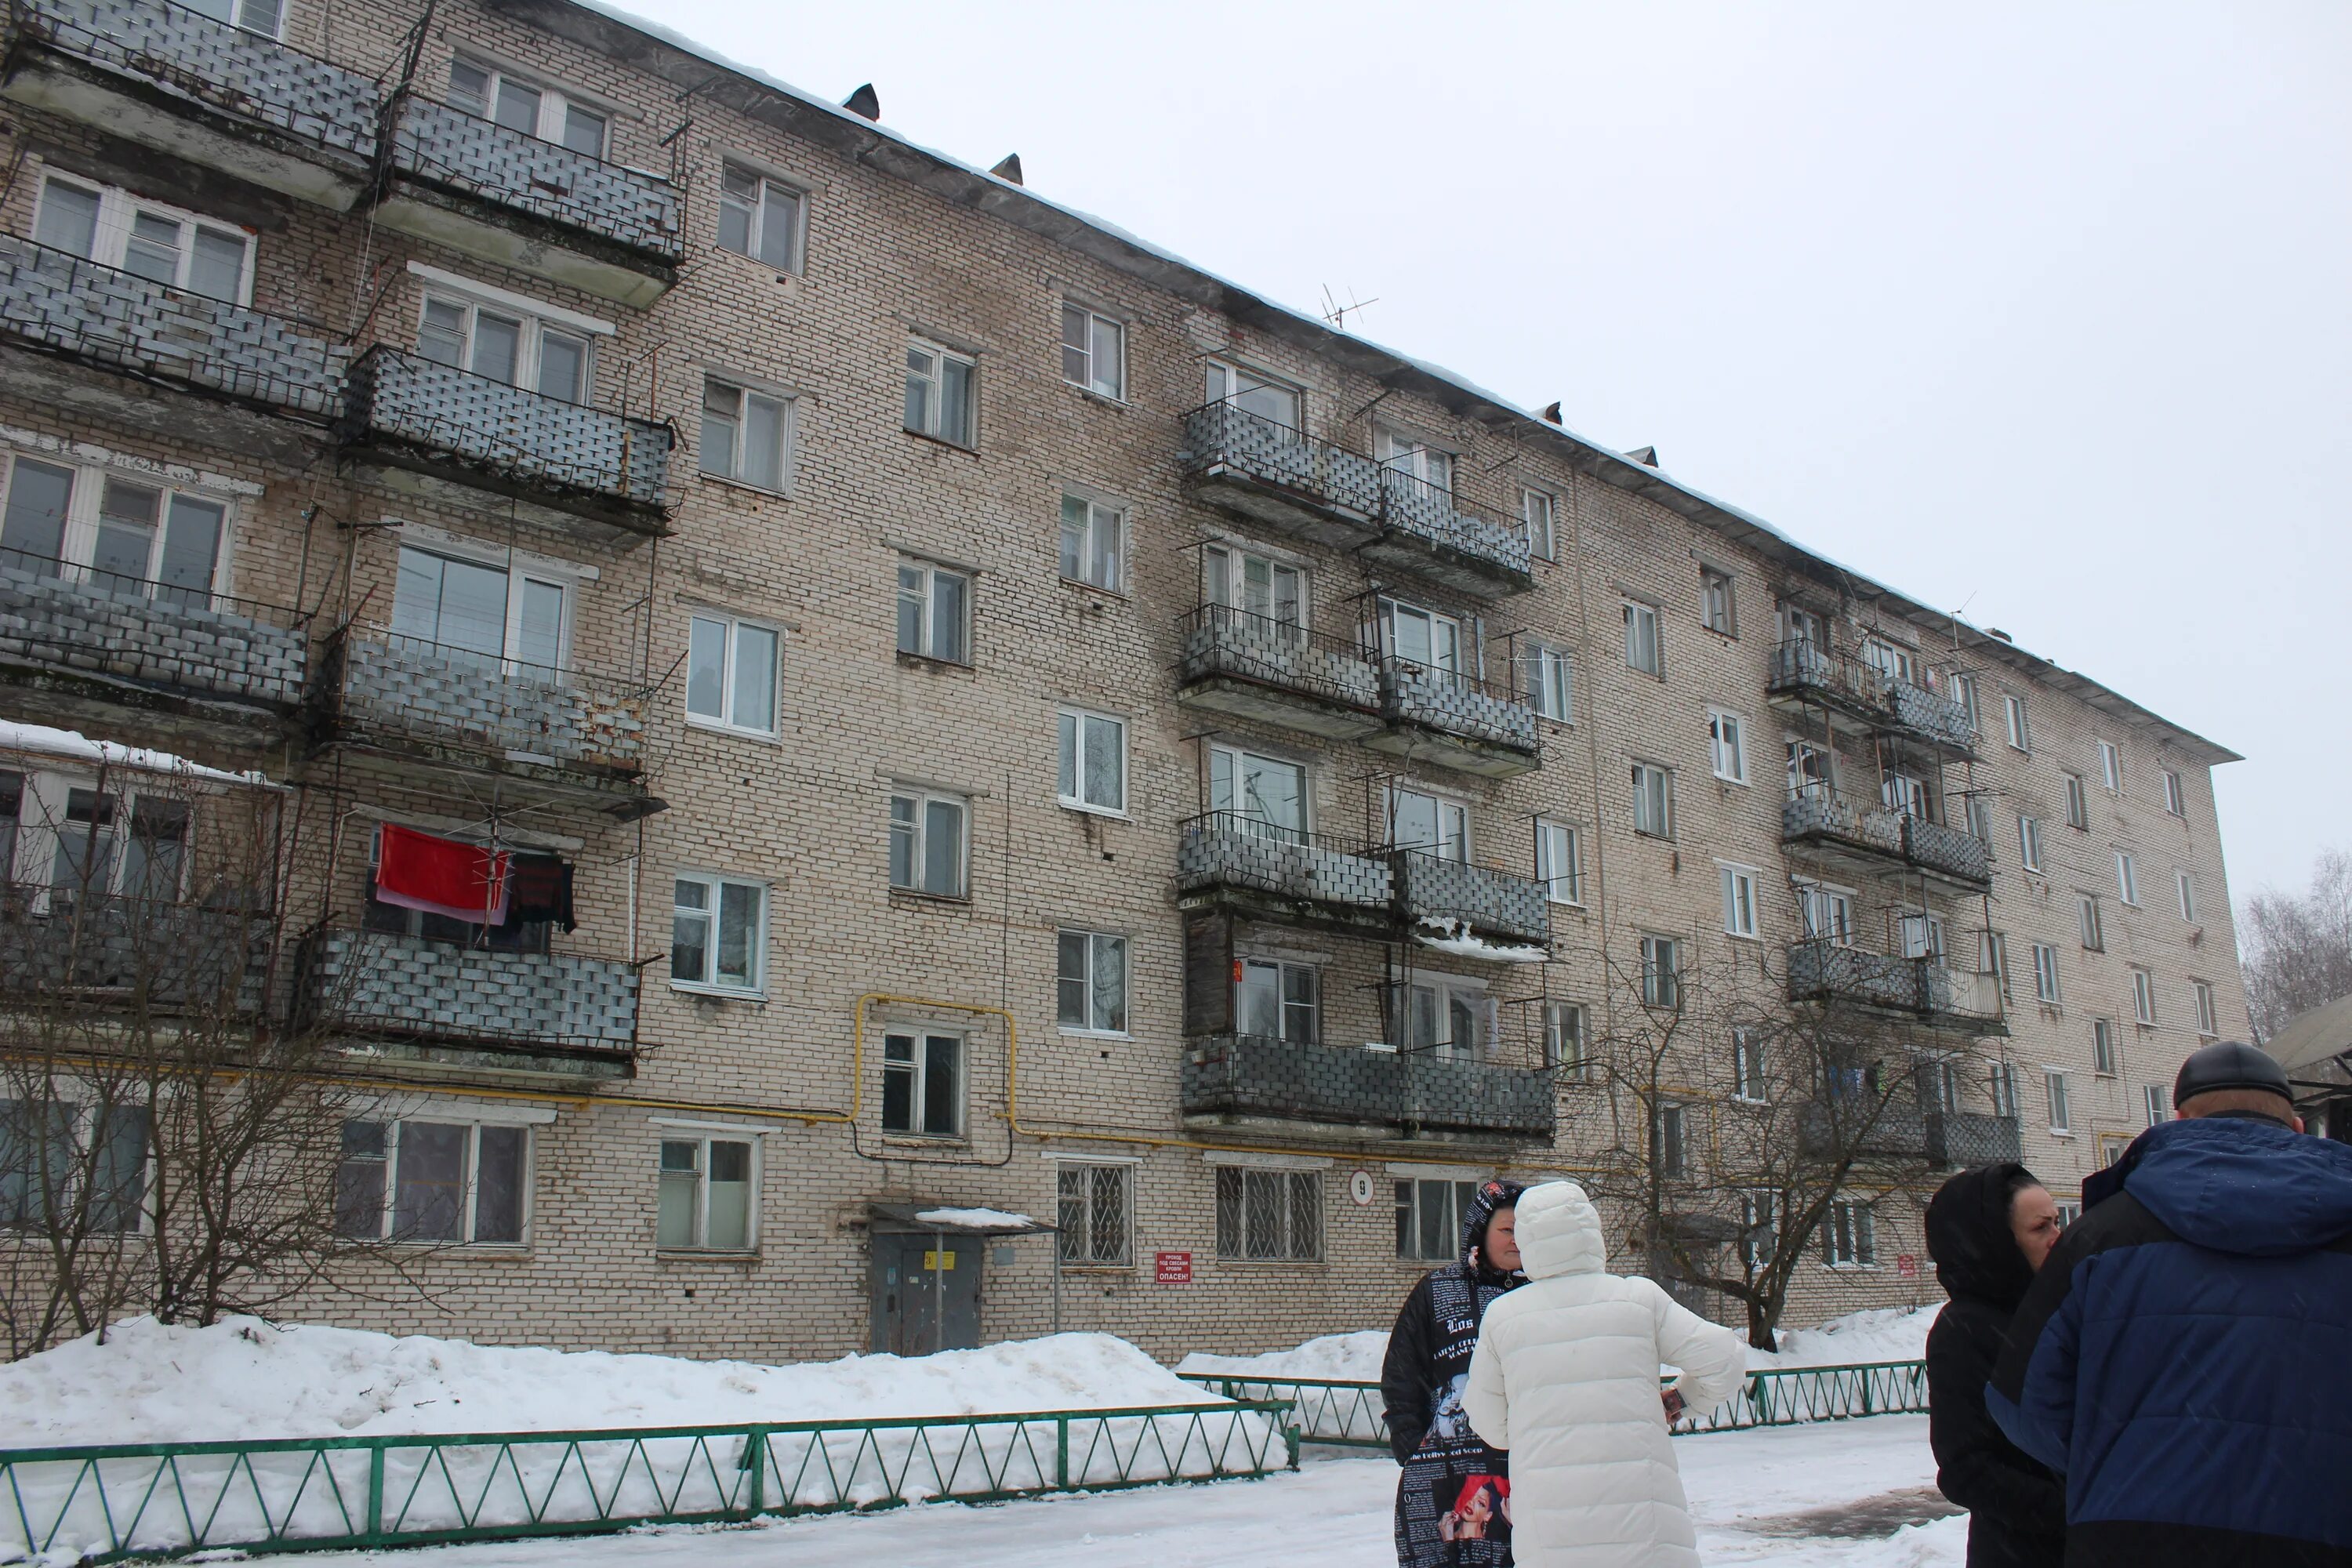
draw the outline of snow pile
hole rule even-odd
[[[874,1355],[789,1365],[488,1346],[460,1341],[232,1319],[207,1328],[170,1327],[144,1318],[116,1325],[102,1346],[89,1336],[0,1368],[0,1447],[374,1434],[515,1432],[1194,1405],[1215,1396],[1179,1379],[1127,1342],[1101,1333],[1068,1333],[919,1358]]]
[[[1451,955],[1492,962],[1521,963],[1547,962],[1552,955],[1543,945],[1491,942],[1473,933],[1467,921],[1451,919],[1422,920],[1414,931],[1415,942],[1431,950]]]
[[[1026,1215],[989,1208],[939,1208],[921,1211],[913,1216],[916,1224],[984,1229],[1024,1229],[1035,1227],[1038,1222]]]
[[[1378,1382],[1388,1342],[1388,1331],[1371,1330],[1318,1337],[1289,1349],[1245,1356],[1225,1356],[1196,1352],[1187,1356],[1175,1369],[1181,1373],[1234,1373],[1265,1376]]]
[[[1814,1328],[1780,1331],[1778,1352],[1748,1351],[1750,1369],[1862,1364],[1924,1360],[1927,1332],[1941,1308],[1939,1304],[1916,1309],[1883,1309],[1860,1311],[1825,1322]]]

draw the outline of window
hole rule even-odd
[[[1460,624],[1454,618],[1403,602],[1382,597],[1379,605],[1382,653],[1446,678],[1459,677],[1464,671],[1463,645]]]
[[[0,1232],[134,1234],[148,1228],[150,1116],[144,1106],[100,1104],[63,1100],[0,1100]]]
[[[2087,830],[2089,824],[2087,799],[2084,783],[2080,775],[2069,773],[2063,774],[2065,797],[2065,819],[2068,826],[2080,830]]]
[[[970,576],[946,568],[916,562],[902,562],[898,569],[897,647],[899,653],[958,664],[969,663]]]
[[[593,386],[593,346],[590,335],[561,327],[527,313],[452,293],[434,292],[424,298],[416,332],[416,352],[420,358],[571,404],[586,403]]]
[[[1581,903],[1580,872],[1580,836],[1577,828],[1570,825],[1538,819],[1535,826],[1536,844],[1536,878],[1544,884],[1547,899],[1555,903],[1576,905]]]
[[[1076,809],[1118,814],[1126,811],[1126,725],[1123,720],[1084,710],[1066,709],[1059,713],[1059,798],[1061,805]]]
[[[2177,816],[2185,816],[2185,795],[2181,775],[2177,770],[2163,770],[2165,806],[2168,812]]]
[[[1386,471],[1424,483],[1432,490],[1450,496],[1453,487],[1454,454],[1419,439],[1387,428],[1375,431],[1375,457]]]
[[[892,793],[889,804],[889,872],[891,888],[936,897],[960,899],[965,896],[967,801],[960,796],[908,791]]]
[[[2151,973],[2145,969],[2136,967],[2131,970],[2136,1021],[2140,1025],[2152,1026],[2157,1023],[2155,999],[2155,990]]]
[[[1127,938],[1118,934],[1063,930],[1057,935],[1057,1024],[1064,1029],[1121,1034],[1127,1030]]]
[[[2192,874],[2185,870],[2176,872],[2177,897],[2181,921],[2193,923],[2197,918],[2197,905]]]
[[[2055,1205],[2062,1230],[2079,1223],[2082,1216],[2081,1205],[2077,1203],[2059,1202]]]
[[[2004,694],[2003,699],[2009,746],[2021,752],[2031,752],[2031,735],[2026,708],[2021,698],[2013,694]]]
[[[763,982],[765,884],[703,875],[679,875],[674,882],[674,922],[671,966],[673,986],[739,992],[758,992]]]
[[[369,883],[362,915],[362,929],[377,932],[415,937],[485,951],[533,953],[549,952],[553,922],[549,919],[511,919],[506,923],[487,923],[480,917],[470,921],[387,900],[379,889],[376,875],[381,858],[382,834],[371,831],[367,837]]]
[[[1211,810],[1219,816],[1221,831],[1237,829],[1286,841],[1303,841],[1308,828],[1308,798],[1305,768],[1300,764],[1219,745],[1211,746]]]
[[[278,37],[281,23],[281,0],[191,0],[190,8],[202,15],[266,37]]]
[[[712,379],[706,379],[699,443],[699,468],[703,474],[782,493],[788,463],[790,400]]]
[[[754,1146],[751,1141],[690,1137],[662,1139],[658,1152],[656,1247],[665,1250],[744,1251],[752,1247],[754,1232]]]
[[[1753,1190],[1741,1194],[1741,1225],[1740,1253],[1743,1264],[1752,1272],[1768,1268],[1779,1252],[1780,1238],[1778,1194],[1770,1190]]]
[[[2109,791],[2120,793],[2123,786],[2120,750],[2114,744],[2102,740],[2096,742],[2104,786]]]
[[[1302,395],[1297,390],[1228,363],[1209,361],[1206,367],[1205,402],[1212,405],[1224,404],[1266,426],[1278,441],[1293,441],[1304,428]]]
[[[1062,374],[1067,382],[1109,398],[1123,400],[1125,327],[1118,321],[1066,303],[1062,309]]]
[[[1832,1203],[1822,1226],[1826,1260],[1832,1268],[1874,1268],[1874,1206],[1869,1202],[1840,1199]]]
[[[1527,694],[1528,704],[1539,716],[1562,722],[1573,721],[1571,658],[1567,650],[1542,643],[1530,644],[1524,658],[1527,674]]]
[[[2042,830],[2039,819],[2021,815],[2017,820],[2021,868],[2038,873],[2042,870]]]
[[[608,117],[603,110],[575,100],[560,89],[515,79],[500,68],[459,57],[452,60],[449,86],[449,105],[524,134],[562,145],[589,157],[602,159],[606,153]]]
[[[2062,1133],[2071,1131],[2068,1075],[2063,1071],[2048,1070],[2044,1072],[2050,1130],[2053,1132]]]
[[[906,354],[904,426],[908,431],[969,447],[976,444],[973,433],[976,373],[975,360],[940,346],[918,341],[910,343]]]
[[[2143,1085],[2143,1107],[2146,1124],[2151,1128],[2170,1119],[2168,1090],[2165,1086],[2158,1084]]]
[[[1247,616],[1261,625],[1255,629],[1265,631],[1268,626],[1302,627],[1307,624],[1310,596],[1306,575],[1298,567],[1240,547],[1219,544],[1203,549],[1204,603]]]
[[[1863,639],[1859,652],[1864,663],[1890,679],[1916,684],[1916,656],[1910,649],[1897,646],[1878,637],[1867,637]]]
[[[1992,838],[1992,818],[1990,803],[1982,796],[1971,795],[1966,798],[1964,811],[1966,829],[1970,835],[1983,842],[1990,847]]]
[[[1415,850],[1448,860],[1465,863],[1469,858],[1468,808],[1460,802],[1410,789],[1393,787],[1387,791],[1392,847]]]
[[[1902,915],[1898,926],[1903,957],[1909,959],[1926,958],[1941,966],[1946,952],[1944,923],[1940,916],[1925,912],[1912,912]]]
[[[1738,937],[1753,938],[1757,936],[1757,889],[1759,874],[1755,868],[1727,864],[1719,867],[1723,908],[1724,929],[1727,934]]]
[[[1982,728],[1978,685],[1975,675],[1955,672],[1950,676],[1950,690],[1953,697],[1961,706],[1967,717],[1971,733],[1981,733]]]
[[[1462,1244],[1463,1217],[1476,1196],[1476,1182],[1425,1178],[1394,1182],[1397,1257],[1401,1259],[1444,1263],[1457,1257]]]
[[[1238,963],[1235,1016],[1240,1034],[1309,1045],[1319,1043],[1319,974],[1314,964],[1248,958]]]
[[[2053,945],[2034,942],[2032,949],[2037,1000],[2044,1004],[2055,1005],[2061,1001],[2057,950]]]
[[[1671,837],[1673,820],[1673,770],[1656,764],[1635,763],[1630,768],[1633,799],[1633,831],[1657,837]]]
[[[1320,1172],[1220,1166],[1216,1173],[1216,1225],[1218,1257],[1230,1260],[1315,1261],[1322,1255],[1322,1184]]]
[[[2019,1116],[2019,1103],[2014,1064],[2005,1061],[1995,1063],[1990,1071],[1990,1094],[1994,1115],[2013,1120]]]
[[[1759,1029],[1736,1026],[1731,1032],[1733,1098],[1760,1104],[1768,1099],[1764,1039]]]
[[[1708,629],[1727,637],[1735,634],[1733,584],[1731,577],[1724,572],[1703,567],[1701,571],[1701,605],[1703,625]]]
[[[1654,605],[1628,599],[1622,606],[1625,633],[1625,657],[1629,668],[1654,676],[1663,677],[1662,653],[1659,636],[1659,612]]]
[[[248,231],[180,209],[147,202],[116,187],[89,185],[51,175],[42,183],[34,238],[43,246],[121,270],[154,283],[237,304],[250,303],[253,239]]]
[[[1113,593],[1124,593],[1123,514],[1118,508],[1066,493],[1060,506],[1060,574],[1066,580],[1082,583]]]
[[[1744,785],[1748,781],[1744,744],[1744,721],[1737,715],[1718,710],[1709,710],[1710,758],[1713,773],[1718,779]]]
[[[688,708],[690,720],[758,734],[772,734],[775,731],[780,635],[774,629],[712,613],[691,616],[687,684]]]
[[[964,1040],[959,1034],[889,1032],[884,1037],[881,1123],[884,1131],[929,1137],[954,1138],[961,1132]]]
[[[1643,936],[1640,947],[1642,965],[1642,999],[1646,1005],[1675,1010],[1680,1006],[1679,943],[1675,939],[1660,936]]]
[[[1827,940],[1840,946],[1850,945],[1853,932],[1853,895],[1848,891],[1801,881],[1795,886],[1803,933],[1808,940]]]
[[[2112,1020],[2101,1018],[2093,1020],[2094,1071],[2096,1076],[2108,1077],[2115,1076],[2118,1070],[2116,1026]]]
[[[1676,1103],[1662,1103],[1657,1106],[1654,1121],[1654,1154],[1660,1176],[1671,1180],[1685,1179],[1688,1174],[1687,1152],[1685,1132],[1685,1108]]]
[[[1537,558],[1548,561],[1557,560],[1556,521],[1557,499],[1550,491],[1523,486],[1520,491],[1520,516],[1527,529],[1532,552]]]
[[[2081,943],[2085,950],[2103,951],[2103,934],[2098,900],[2092,894],[2078,895],[2078,904]]]
[[[403,1120],[389,1121],[351,1121],[343,1122],[335,1194],[336,1234],[347,1239],[409,1244],[521,1245],[526,1238],[530,1131],[521,1126]]]
[[[1832,791],[1832,763],[1831,752],[1827,747],[1807,741],[1791,739],[1786,742],[1788,784],[1790,799],[1827,797]]]
[[[185,607],[209,607],[227,526],[227,506],[187,490],[140,482],[99,469],[71,467],[17,457],[7,467],[5,508],[0,508],[0,564],[37,576],[97,577],[116,593],[134,592]]]
[[[2136,858],[2128,852],[2117,851],[2116,855],[2116,871],[2119,900],[2126,905],[2137,907],[2139,903],[2137,878]]]
[[[2010,972],[2007,964],[2005,933],[1989,929],[1979,932],[1978,973],[1994,976],[1997,980],[2002,999],[2006,1002],[2010,996]]]
[[[1881,791],[1883,804],[1890,810],[1898,814],[1932,821],[1934,817],[1933,795],[1927,780],[1915,774],[1890,770],[1882,775]]]
[[[1546,1001],[1544,1008],[1545,1035],[1544,1038],[1545,1066],[1571,1079],[1581,1079],[1586,1074],[1587,1014],[1582,1004],[1561,1001]]]
[[[1122,1266],[1129,1262],[1129,1229],[1131,1167],[1123,1164],[1061,1162],[1055,1167],[1057,1245],[1063,1263],[1080,1266]]]
[[[1475,1058],[1485,1054],[1495,1035],[1496,1005],[1478,982],[1434,976],[1427,983],[1394,986],[1393,1046],[1412,1053],[1442,1058]]]
[[[392,623],[393,634],[434,645],[436,652],[457,661],[490,665],[502,660],[521,666],[540,679],[551,679],[564,661],[570,584],[562,577],[403,546],[399,553]]]
[[[723,163],[717,240],[720,248],[756,259],[781,272],[798,273],[803,268],[805,198],[801,191],[737,164]]]
[[[2213,987],[2204,981],[2192,981],[2191,984],[2198,1035],[2206,1037],[2218,1037],[2218,1012]]]
[[[1801,644],[1819,649],[1828,647],[1827,627],[1823,617],[1819,613],[1783,601],[1778,607],[1778,616],[1784,643]]]

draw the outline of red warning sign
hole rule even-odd
[[[1164,1252],[1155,1253],[1155,1282],[1163,1285],[1188,1284],[1192,1281],[1192,1255],[1190,1251]]]

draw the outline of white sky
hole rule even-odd
[[[982,167],[1018,150],[1032,189],[1110,220],[1285,304],[1376,300],[1349,325],[1533,407],[1559,398],[1570,427],[1620,448],[1656,443],[1668,472],[1762,515],[1811,547],[2075,668],[2249,757],[2218,773],[2233,892],[2301,884],[2318,847],[2352,842],[2341,817],[2352,757],[2327,626],[2346,626],[2352,538],[2324,495],[2352,479],[2352,322],[2344,268],[2352,231],[2352,5],[1804,5],[1266,4],[781,6],[735,0],[633,4],[726,54],[835,100],[873,80],[888,126]]]

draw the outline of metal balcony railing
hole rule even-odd
[[[1826,841],[1908,863],[1960,881],[1981,885],[1990,878],[1990,850],[1985,841],[1962,830],[1874,802],[1857,800],[1810,784],[1782,804],[1782,841]]]
[[[164,1009],[253,1016],[261,1010],[275,921],[247,904],[194,902],[100,893],[64,888],[48,889],[45,912],[30,913],[28,890],[19,887],[0,902],[0,994],[38,998],[105,993]]]
[[[268,408],[330,419],[340,409],[351,353],[321,328],[161,284],[16,236],[0,236],[0,334],[26,347],[146,379],[166,382]]]
[[[1176,624],[1183,652],[1176,671],[1181,687],[1218,679],[1243,681],[1275,691],[1371,715],[1380,710],[1380,686],[1370,657],[1355,642],[1315,633],[1295,624],[1216,604],[1200,605]]]
[[[1915,1014],[1936,1023],[1998,1025],[2001,1014],[1997,976],[1952,970],[1932,957],[1904,958],[1842,945],[1832,940],[1816,938],[1793,943],[1788,951],[1789,992],[1791,1001],[1831,1001]]]
[[[1925,1155],[1933,1165],[1950,1168],[1969,1168],[1990,1163],[2015,1163],[2021,1158],[2021,1125],[2018,1117],[1976,1112],[1951,1111],[1931,1105],[1924,1115]]]
[[[363,931],[329,930],[309,940],[301,966],[303,995],[316,1017],[335,1027],[416,1038],[623,1054],[635,1047],[638,1010],[639,972],[630,963],[574,954],[502,952]]]
[[[1382,715],[1390,723],[1414,727],[1484,748],[1517,754],[1531,765],[1540,752],[1535,711],[1511,688],[1391,655],[1380,659],[1380,680]]]
[[[1533,879],[1414,848],[1396,848],[1390,855],[1400,919],[1410,928],[1464,927],[1471,932],[1539,946],[1549,942],[1549,919],[1544,884]]]
[[[508,208],[532,218],[593,235],[666,264],[682,259],[679,195],[667,180],[517,131],[436,100],[413,94],[404,100],[393,155],[400,173]]]
[[[1244,1116],[1347,1126],[1380,1127],[1402,1134],[1427,1131],[1481,1134],[1498,1140],[1548,1142],[1553,1137],[1557,1101],[1549,1072],[1427,1051],[1380,1051],[1316,1045],[1251,1035],[1222,1034],[1190,1040],[1181,1072],[1181,1106],[1187,1115]]]
[[[415,353],[379,344],[352,365],[341,435],[351,444],[395,447],[423,458],[497,478],[558,498],[599,500],[652,519],[666,507],[672,435],[667,426],[556,398],[431,361]]]
[[[326,706],[336,740],[475,756],[488,763],[520,763],[543,772],[581,776],[618,789],[633,786],[642,770],[649,689],[641,684],[572,669],[530,665],[368,626],[349,626],[331,637]]]
[[[1220,469],[1284,493],[1313,508],[1369,531],[1377,525],[1382,512],[1383,470],[1374,459],[1331,443],[1309,437],[1285,424],[1247,411],[1226,400],[1197,407],[1183,416],[1185,472],[1197,477]]]
[[[1976,734],[1964,704],[1926,687],[1892,675],[1852,651],[1802,637],[1781,641],[1774,649],[1769,685],[1770,694],[1820,704],[1849,714],[1876,727],[1909,734],[1948,751],[1965,753],[1972,750]]]
[[[1969,751],[1973,745],[1976,731],[1964,704],[1939,692],[1896,677],[1887,677],[1886,687],[1897,728],[1928,738],[1938,744],[1956,751]]]
[[[1525,574],[1532,569],[1532,542],[1524,522],[1504,523],[1494,521],[1465,509],[1454,491],[1393,468],[1381,467],[1382,520],[1387,525],[1463,556],[1491,563],[1504,572]]]
[[[1981,884],[1990,880],[1990,846],[1972,834],[1913,814],[1902,816],[1903,856],[1911,863],[1966,881]]]
[[[1243,812],[1219,811],[1203,814],[1179,824],[1178,878],[1180,890],[1192,892],[1223,889],[1246,890],[1289,901],[1384,917],[1391,905],[1392,881],[1390,863],[1360,841],[1326,834],[1310,834],[1272,824]]]

